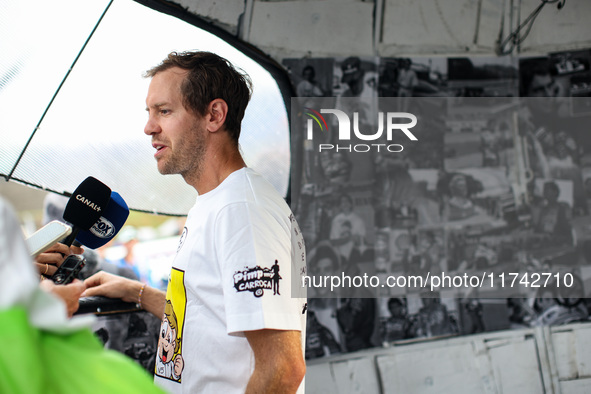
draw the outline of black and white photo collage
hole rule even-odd
[[[427,118],[412,129],[420,143],[406,144],[401,152],[363,155],[336,149],[319,153],[307,139],[298,139],[299,160],[293,170],[299,187],[292,189],[292,207],[306,239],[309,275],[324,277],[341,273],[351,276],[370,276],[454,275],[486,272],[490,287],[474,286],[413,289],[408,286],[358,286],[355,292],[334,296],[329,283],[314,283],[308,287],[308,329],[305,357],[310,359],[405,341],[542,325],[556,325],[589,320],[591,288],[591,129],[591,75],[591,49],[528,57],[417,57],[407,58],[349,57],[284,59],[283,65],[289,73],[297,99],[304,108],[317,99],[395,100],[399,112],[439,114]],[[330,144],[334,134],[317,133],[313,136]],[[313,117],[321,127],[325,118]],[[515,280],[526,285],[510,286]]]

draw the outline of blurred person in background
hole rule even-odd
[[[132,226],[124,226],[115,239],[116,243],[122,246],[123,254],[120,258],[110,261],[121,270],[127,270],[132,275],[123,275],[133,279],[138,279],[145,282],[146,278],[141,275],[139,267],[135,260],[134,248],[139,242],[137,235],[137,230]]]

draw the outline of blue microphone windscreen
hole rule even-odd
[[[102,215],[89,230],[80,231],[75,239],[83,245],[92,249],[95,249],[104,245],[112,239],[113,239],[126,222],[129,214],[129,209],[126,203],[123,199],[117,192],[113,191],[109,202]]]
[[[111,198],[111,189],[97,179],[92,177],[88,177],[78,186],[69,199],[63,214],[63,218],[77,228],[84,230],[89,230],[103,214]]]

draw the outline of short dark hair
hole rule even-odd
[[[523,98],[529,96],[531,84],[535,76],[549,76],[553,77],[554,75],[553,69],[548,57],[536,57],[534,58],[527,58],[519,62],[520,86],[520,94]]]
[[[315,76],[315,71],[314,67],[310,65],[306,65],[302,70],[302,75],[307,71],[313,72],[312,73],[312,75]]]
[[[153,77],[157,74],[172,68],[176,67],[189,71],[181,86],[181,92],[183,99],[183,106],[198,115],[204,116],[208,106],[212,101],[219,98],[225,101],[228,106],[228,111],[225,123],[225,128],[237,145],[241,129],[241,123],[252,92],[252,83],[249,76],[232,65],[228,60],[210,52],[198,51],[194,52],[172,52],[158,65],[145,72],[145,77]]]
[[[331,270],[334,271],[338,270],[340,263],[340,259],[338,254],[329,242],[321,242],[316,248],[315,252],[312,256],[311,260],[309,263],[312,272],[314,272],[317,264],[320,260],[327,259],[331,260]]]
[[[552,181],[546,181],[544,184],[543,188],[546,189],[550,189],[554,191],[556,193],[560,194],[560,189],[556,182]]]
[[[404,305],[404,304],[401,299],[397,298],[390,298],[388,301],[388,309],[390,309],[394,306],[399,306],[403,307]]]

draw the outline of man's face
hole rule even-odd
[[[146,103],[149,116],[144,132],[152,137],[152,144],[156,151],[154,156],[157,161],[158,170],[162,174],[180,174],[185,178],[199,175],[202,167],[207,132],[204,125],[204,119],[189,111],[182,104],[181,85],[188,71],[177,68],[172,68],[157,74],[153,77],[149,87]]]
[[[467,184],[466,179],[463,177],[458,177],[453,179],[451,186],[450,184],[450,189],[452,196],[461,197],[467,197],[468,193]]]
[[[173,356],[176,343],[176,333],[174,329],[172,329],[167,318],[164,318],[161,324],[160,335],[158,346],[158,355],[163,363],[167,363],[171,361]]]
[[[316,270],[317,271],[319,276],[323,276],[331,274],[335,273],[334,272],[333,262],[330,258],[326,257],[319,260],[318,259]]]
[[[340,234],[341,237],[350,237],[352,234],[352,228],[350,223],[349,222],[345,222],[344,224],[343,222],[342,228]]]
[[[404,314],[404,310],[403,306],[396,303],[394,303],[390,305],[389,310],[390,312],[392,317],[402,317]]]
[[[544,198],[550,202],[554,202],[558,201],[559,192],[556,187],[555,187],[551,185],[545,185],[543,190],[543,194]]]

